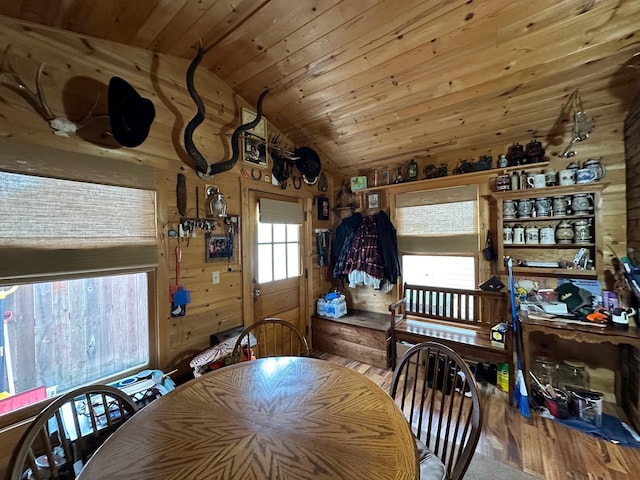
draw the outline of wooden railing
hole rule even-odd
[[[510,391],[513,386],[513,354],[510,327],[508,330],[504,347],[492,344],[491,337],[491,326],[503,322],[511,324],[508,297],[505,292],[495,291],[460,289],[404,284],[404,297],[389,306],[390,320],[388,354],[388,366],[395,368],[397,357],[397,342],[406,342],[412,344],[428,341],[435,341],[450,346],[465,359],[482,362],[499,363],[508,363],[510,372]]]
[[[506,298],[504,293],[494,291],[455,289],[449,288],[404,284],[404,299],[392,305],[396,311],[404,303],[402,314],[405,319],[407,315],[414,317],[441,321],[448,324],[476,329],[490,329],[491,325],[502,321],[502,317],[506,311]]]

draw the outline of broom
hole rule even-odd
[[[519,321],[517,315],[516,308],[515,289],[513,275],[512,257],[507,257],[507,263],[509,282],[509,287],[511,299],[511,307],[516,350],[517,368],[516,379],[514,391],[514,403],[519,409],[523,416],[530,419],[530,412],[527,389],[522,369],[520,338],[518,324]]]

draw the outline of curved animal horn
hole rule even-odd
[[[195,89],[193,78],[195,71],[201,60],[204,52],[200,43],[196,56],[189,66],[187,73],[187,88],[193,100],[197,107],[197,113],[188,124],[185,130],[184,135],[185,148],[190,157],[196,164],[198,175],[206,181],[212,175],[226,171],[232,168],[239,158],[239,151],[238,142],[241,133],[251,129],[258,125],[262,116],[262,102],[269,90],[265,90],[259,97],[257,101],[257,109],[256,116],[254,120],[240,126],[234,130],[231,141],[232,145],[232,157],[228,160],[211,165],[198,150],[193,141],[193,134],[195,130],[205,119],[205,106]]]
[[[209,165],[207,161],[194,144],[193,139],[193,134],[195,130],[205,119],[205,106],[197,92],[194,85],[194,73],[202,58],[204,51],[200,42],[196,56],[189,65],[186,78],[187,82],[187,88],[189,93],[197,107],[197,113],[188,124],[184,132],[184,137],[185,149],[192,160],[195,162],[198,175],[208,175]]]

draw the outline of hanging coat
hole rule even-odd
[[[351,281],[352,279],[351,273],[355,271],[360,271],[378,281],[383,280],[384,269],[378,247],[378,233],[376,223],[376,217],[372,215],[363,218],[356,232],[347,256],[343,273],[348,275]],[[379,288],[379,281],[376,285],[368,282],[363,282],[366,284],[372,284],[374,287]]]
[[[383,266],[383,279],[394,285],[397,283],[397,278],[402,275],[401,268],[400,258],[398,250],[396,230],[385,211],[381,210],[377,215],[376,223],[378,234],[378,248],[381,258]]]
[[[355,233],[361,222],[363,217],[358,211],[349,217],[345,218],[337,228],[334,242],[332,246],[331,257],[333,268],[333,278],[343,278],[345,263]]]

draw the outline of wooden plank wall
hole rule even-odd
[[[634,253],[633,259],[637,262],[640,258],[640,96],[638,96],[633,103],[625,121],[624,132],[627,161],[626,186],[627,212],[628,249]],[[623,392],[623,401],[635,419],[636,423],[640,422],[640,351],[629,347],[623,358],[627,363],[625,367],[628,373],[628,384],[622,386]],[[636,306],[640,299],[636,299]],[[636,322],[640,321],[636,315]]]
[[[27,155],[30,150],[46,149],[50,161],[63,165],[68,152],[85,154],[88,162],[105,162],[121,160],[153,167],[157,172],[158,212],[158,257],[156,306],[157,356],[152,366],[167,370],[179,363],[188,362],[195,353],[209,346],[209,335],[243,324],[242,299],[243,270],[239,248],[241,241],[236,241],[236,255],[232,261],[205,262],[204,235],[200,232],[188,242],[182,241],[182,283],[192,294],[186,317],[170,318],[169,288],[175,281],[175,249],[178,240],[168,237],[168,229],[177,229],[176,181],[178,172],[185,174],[187,181],[187,216],[196,217],[196,200],[200,216],[205,216],[205,184],[217,184],[225,195],[229,213],[241,214],[241,185],[278,193],[280,188],[251,178],[250,169],[244,177],[241,161],[233,169],[205,182],[188,165],[182,139],[183,129],[197,111],[186,89],[185,77],[188,61],[56,30],[15,21],[0,17],[0,43],[6,47],[5,61],[31,89],[35,90],[35,76],[41,62],[45,63],[42,84],[48,104],[56,114],[78,120],[95,100],[94,91],[104,94],[111,76],[120,76],[132,84],[141,95],[152,100],[156,110],[156,117],[146,141],[137,148],[115,148],[107,137],[87,136],[91,141],[76,135],[66,138],[54,135],[48,125],[23,98],[8,88],[0,87],[0,165],[10,164],[13,159],[3,157],[4,145],[17,146]],[[237,126],[241,106],[251,107],[235,96],[229,86],[204,70],[198,70],[195,79],[197,88],[207,107],[206,121],[197,129],[194,139],[198,148],[212,163],[230,159],[230,135]],[[321,281],[314,254],[315,243],[308,232],[310,247],[303,262],[309,266],[310,305],[319,293],[328,289],[328,283]],[[17,432],[9,430],[0,434],[0,476],[17,438]],[[317,187],[303,184],[297,195],[310,199],[319,194]],[[318,220],[313,209],[311,232],[316,228],[328,228],[331,222]],[[220,284],[211,284],[211,272],[220,271]],[[99,102],[96,113],[106,113],[104,101]],[[329,190],[326,195],[331,197],[332,179],[329,171]],[[269,132],[276,133],[277,127],[268,123]]]
[[[633,249],[636,254],[636,258],[640,259],[640,96],[638,96],[634,102],[625,121],[624,132],[627,161],[626,180],[627,223],[628,239],[627,244],[629,249]]]

